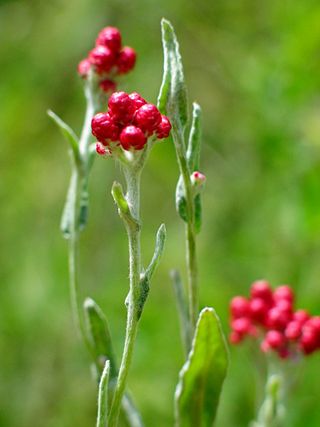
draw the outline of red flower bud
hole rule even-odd
[[[285,330],[285,335],[288,340],[295,341],[300,337],[302,330],[302,326],[298,321],[292,320],[294,321],[289,322]]]
[[[155,105],[151,104],[145,104],[137,110],[134,119],[136,124],[144,131],[152,134],[155,129],[159,126],[162,120],[161,114]]]
[[[101,142],[105,145],[108,145],[108,140],[115,141],[119,140],[120,128],[114,122],[108,113],[97,113],[93,118],[91,122],[92,134]]]
[[[143,98],[136,92],[132,92],[134,93],[129,94],[129,98],[133,101],[135,108],[135,110],[137,110],[142,106],[148,103],[147,102],[144,98]]]
[[[276,330],[269,330],[266,335],[265,340],[269,347],[273,349],[279,349],[284,346],[286,342],[285,339],[284,335],[280,332]]]
[[[99,84],[99,85],[103,92],[108,93],[113,93],[116,89],[116,84],[113,80],[107,79],[103,79]]]
[[[104,28],[100,31],[96,40],[96,46],[102,45],[107,47],[113,51],[113,52],[117,52],[120,50],[122,41],[121,38],[121,34],[119,30],[117,28],[109,26]]]
[[[233,320],[231,325],[233,330],[238,333],[242,335],[249,334],[251,330],[252,326],[250,319],[249,319],[245,317],[241,317],[234,320]]]
[[[102,155],[100,156],[105,156],[109,151],[100,143],[96,143],[96,150],[97,154]]]
[[[263,299],[259,298],[253,298],[250,302],[250,310],[252,319],[257,322],[261,324],[264,324],[268,311],[269,307],[267,303]]]
[[[89,59],[90,63],[94,66],[97,73],[100,74],[109,72],[114,64],[115,58],[115,56],[111,49],[107,48],[109,47],[99,45],[90,51],[89,55]]]
[[[236,296],[231,300],[230,305],[230,311],[233,318],[248,317],[250,316],[250,310],[249,301],[244,297],[240,296]]]
[[[275,301],[284,300],[286,300],[292,303],[293,303],[294,299],[294,294],[292,289],[287,285],[283,285],[278,287],[277,287],[274,292],[273,295]]]
[[[269,303],[270,302],[272,301],[272,290],[269,283],[264,280],[260,280],[255,282],[251,285],[251,291],[250,293],[252,298],[260,298]]]
[[[136,60],[136,53],[134,49],[130,47],[124,47],[120,52],[119,54],[116,62],[118,74],[125,74],[132,70],[134,68]]]
[[[312,353],[318,348],[319,344],[318,335],[316,329],[312,327],[311,326],[306,328],[304,325],[302,332],[302,335],[299,342],[301,350],[307,355]]]
[[[146,137],[140,128],[139,128],[135,126],[132,125],[125,127],[122,131],[120,135],[120,141],[121,145],[125,150],[129,150],[132,148],[138,150],[142,149],[146,143],[147,142],[147,138]]]
[[[82,78],[86,78],[89,72],[91,64],[88,58],[84,58],[78,65],[78,73]]]
[[[292,318],[291,314],[284,311],[282,311],[276,307],[274,307],[269,310],[267,317],[266,323],[268,327],[273,329],[280,330],[284,330],[289,322],[290,322]]]
[[[293,313],[293,319],[297,321],[301,324],[304,324],[310,317],[309,313],[305,310],[297,310],[297,311]]]
[[[167,138],[169,135],[172,127],[170,122],[168,118],[164,115],[162,115],[160,124],[157,126],[156,133],[158,139],[160,139]]]
[[[127,93],[123,92],[116,92],[111,95],[109,99],[108,104],[112,118],[117,122],[124,124],[127,124],[131,122],[133,118],[135,110],[134,102],[130,98]]]

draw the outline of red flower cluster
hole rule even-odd
[[[251,287],[250,298],[246,298],[242,296],[237,296],[232,299],[230,304],[231,324],[232,331],[230,335],[230,340],[232,344],[238,344],[247,336],[251,336],[261,341],[260,347],[263,352],[274,351],[282,358],[292,357],[301,352],[306,355],[313,353],[320,348],[320,316],[310,316],[307,311],[303,310],[294,311],[294,294],[292,289],[286,285],[279,286],[273,291],[268,282],[260,280],[253,283]]]
[[[130,47],[122,47],[122,40],[120,31],[114,27],[107,27],[101,30],[96,40],[96,46],[89,52],[88,57],[81,61],[78,66],[78,72],[81,77],[86,78],[91,67],[93,67],[96,73],[101,77],[100,86],[103,91],[108,92],[113,92],[116,88],[116,84],[110,77],[121,74],[125,74],[132,70],[136,61],[136,51]]]
[[[136,92],[129,94],[122,92],[115,92],[110,97],[108,103],[108,111],[104,113],[99,113],[94,116],[91,124],[92,128],[92,132],[99,142],[96,149],[98,153],[103,155],[108,152],[104,147],[108,147],[109,152],[113,147],[120,145],[125,150],[139,150],[143,149],[149,137],[154,135],[159,139],[168,138],[171,129],[171,125],[169,119],[160,113],[156,106],[148,103]]]

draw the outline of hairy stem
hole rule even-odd
[[[83,186],[88,179],[89,169],[89,146],[91,139],[91,120],[97,109],[98,105],[92,81],[88,81],[85,86],[86,106],[85,118],[80,139],[79,146],[81,161],[81,166],[77,165],[75,161],[72,162],[72,174],[70,186],[70,193],[71,200],[69,248],[69,270],[70,292],[71,304],[74,320],[84,343],[92,355],[92,349],[86,333],[82,313],[82,305],[79,293],[79,251],[80,229],[79,224]]]
[[[191,173],[188,166],[185,147],[184,138],[182,134],[177,129],[173,129],[173,137],[175,144],[176,153],[185,191],[188,221],[185,226],[186,230],[186,244],[187,254],[186,258],[188,277],[188,294],[189,318],[191,329],[191,337],[192,337],[195,329],[198,315],[198,294],[197,271],[196,246],[195,217],[194,195],[192,189],[191,178],[190,177]]]
[[[108,427],[116,427],[118,423],[118,419],[121,402],[124,394],[127,378],[131,363],[138,326],[138,302],[140,289],[139,288],[141,265],[140,242],[140,230],[139,221],[140,215],[139,211],[140,207],[140,171],[135,171],[132,169],[126,168],[125,173],[127,184],[127,193],[126,197],[129,207],[131,215],[136,221],[136,223],[126,222],[126,226],[129,244],[129,269],[130,287],[128,300],[126,334],[124,348],[116,386],[108,421]]]

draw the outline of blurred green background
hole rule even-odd
[[[5,1],[0,2],[0,83],[1,189],[0,344],[0,427],[86,427],[95,425],[96,391],[89,372],[87,355],[77,338],[70,313],[67,274],[67,245],[59,232],[59,223],[70,171],[66,146],[58,131],[45,114],[50,107],[79,132],[83,118],[84,104],[81,82],[75,71],[78,62],[92,46],[99,30],[106,25],[119,26],[125,43],[135,47],[139,56],[136,68],[125,80],[122,89],[135,90],[155,103],[162,76],[162,50],[160,38],[160,20],[163,15],[172,21],[180,41],[190,98],[201,103],[204,114],[204,136],[202,170],[208,177],[204,197],[204,224],[199,240],[201,304],[215,306],[228,332],[228,300],[235,294],[247,294],[251,281],[265,276],[272,284],[291,283],[297,292],[298,306],[320,313],[320,96],[320,3],[315,0],[294,1],[230,0],[173,0],[151,1],[97,0]],[[174,296],[167,272],[174,266],[184,272],[184,229],[174,209],[174,190],[178,174],[172,142],[168,141],[157,145],[144,172],[142,189],[143,237],[143,256],[146,263],[152,254],[155,230],[161,221],[167,224],[168,238],[165,256],[155,278],[141,324],[129,383],[147,426],[170,427],[173,421],[172,396],[183,359]],[[126,236],[111,199],[110,186],[121,175],[112,160],[97,159],[91,179],[91,206],[89,226],[82,236],[81,266],[83,296],[91,295],[103,307],[108,317],[117,351],[121,353],[125,322],[124,298],[127,292],[127,247]],[[231,365],[222,396],[217,427],[245,427],[253,416],[256,403],[254,384],[256,370],[247,348],[231,349]],[[288,400],[287,427],[316,427],[320,425],[319,355],[313,355],[300,369],[299,381]]]

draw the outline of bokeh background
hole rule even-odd
[[[69,306],[67,266],[67,245],[58,229],[70,171],[66,146],[58,131],[45,114],[50,107],[79,133],[84,111],[82,84],[76,73],[76,65],[92,46],[97,33],[105,25],[116,25],[122,30],[124,43],[135,47],[139,56],[136,68],[123,82],[122,89],[135,90],[155,103],[162,76],[162,50],[160,36],[160,20],[163,15],[172,21],[180,41],[190,98],[202,104],[204,116],[202,170],[208,177],[203,199],[204,217],[202,233],[199,238],[199,262],[202,306],[215,306],[228,332],[228,301],[235,294],[247,294],[250,283],[257,278],[268,278],[273,285],[291,283],[297,293],[298,306],[320,313],[320,6],[317,0],[292,1],[228,0],[138,0],[130,2],[123,0],[40,0],[2,1],[0,5],[0,84],[1,188],[0,345],[0,427],[86,427],[95,425],[96,389],[90,377],[87,356],[75,333]],[[143,235],[143,256],[146,263],[151,258],[155,231],[160,222],[166,222],[168,233],[166,252],[155,278],[141,324],[129,383],[147,426],[164,427],[173,425],[172,396],[183,359],[173,292],[168,273],[173,266],[184,272],[184,229],[174,209],[174,190],[178,174],[172,142],[168,141],[157,145],[144,172],[142,189]],[[81,290],[84,297],[90,295],[102,306],[108,317],[117,352],[121,353],[125,324],[124,298],[127,292],[127,246],[125,233],[110,196],[110,185],[121,176],[111,160],[96,159],[91,181],[91,207],[89,224],[82,237],[81,260]],[[245,427],[253,416],[258,394],[254,386],[256,367],[247,348],[231,349],[231,365],[222,396],[217,427]],[[300,380],[289,397],[287,427],[318,427],[320,423],[319,354],[298,367]]]

